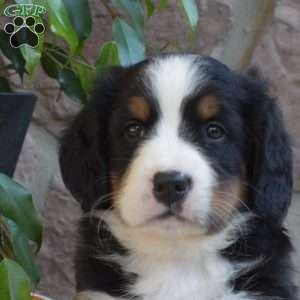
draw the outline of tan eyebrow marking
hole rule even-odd
[[[204,120],[210,119],[219,113],[220,109],[217,99],[214,95],[207,95],[200,99],[197,106],[197,113],[200,118]]]
[[[144,122],[148,120],[150,116],[150,106],[146,99],[144,97],[134,96],[135,97],[131,97],[129,101],[129,108],[132,113],[137,120],[142,121]]]

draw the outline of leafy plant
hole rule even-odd
[[[92,23],[91,10],[87,0],[15,0],[16,3],[30,3],[43,5],[47,8],[48,18],[44,20],[47,30],[36,49],[25,45],[17,49],[11,47],[9,43],[9,36],[1,29],[0,34],[0,51],[8,63],[0,67],[0,91],[10,91],[18,87],[2,74],[17,73],[22,80],[24,76],[34,77],[35,71],[40,64],[46,74],[57,81],[59,85],[59,93],[63,92],[75,101],[83,103],[88,101],[95,78],[100,75],[108,66],[121,64],[126,65],[132,64],[144,59],[146,55],[151,54],[152,47],[145,41],[145,24],[153,15],[158,14],[168,8],[168,0],[99,0],[99,7],[106,8],[106,13],[112,17],[112,40],[103,44],[95,61],[90,63],[85,56],[84,47],[92,30]],[[198,12],[196,0],[176,0],[186,18],[192,33],[197,29],[198,19]],[[167,40],[167,45],[172,44]]]
[[[39,250],[41,246],[42,234],[42,228],[32,201],[32,197],[23,187],[4,175],[0,173],[0,300],[31,300],[31,292],[37,284],[39,280],[39,274],[34,261],[34,256]]]

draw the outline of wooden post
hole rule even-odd
[[[217,58],[235,70],[242,71],[246,69],[250,63],[255,49],[259,41],[263,34],[265,28],[272,18],[276,4],[276,0],[232,0],[232,14],[233,18],[232,23],[232,28],[224,42],[223,49]]]

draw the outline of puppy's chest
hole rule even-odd
[[[137,278],[130,290],[132,294],[139,295],[141,300],[183,300],[187,299],[192,300],[212,300],[227,299],[231,294],[229,282],[233,275],[233,266],[217,255],[208,255],[203,260],[187,262],[188,261],[164,260],[155,260],[144,258],[134,258],[127,266],[127,270],[137,273]]]

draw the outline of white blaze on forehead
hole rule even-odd
[[[205,73],[201,71],[201,66],[199,57],[192,55],[187,55],[183,56],[172,56],[155,59],[146,70],[147,79],[151,82],[149,88],[159,104],[160,109],[164,119],[168,119],[168,121],[173,123],[173,125],[179,125],[178,122],[180,119],[180,110],[183,100],[188,96],[194,93],[199,86],[205,82]]]
[[[181,107],[184,100],[202,86],[206,79],[205,73],[201,69],[201,60],[195,56],[171,56],[157,59],[151,62],[145,71],[146,79],[150,92],[157,100],[160,112],[159,119],[155,125],[153,134],[139,146],[122,182],[122,189],[117,201],[120,213],[125,223],[133,225],[140,225],[161,214],[167,209],[155,199],[153,193],[153,178],[157,172],[164,172],[175,170],[183,173],[191,177],[193,186],[186,199],[183,206],[183,215],[191,221],[198,221],[203,223],[210,209],[212,194],[212,187],[215,183],[215,175],[206,156],[194,145],[186,140],[180,134],[180,126],[183,117]]]

